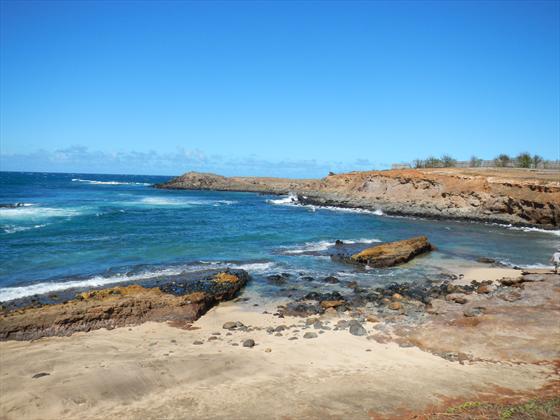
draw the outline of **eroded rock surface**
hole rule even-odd
[[[405,240],[397,241],[374,246],[366,249],[352,256],[351,261],[379,268],[390,267],[404,263],[423,253],[428,252],[432,250],[432,246],[429,242],[427,237],[423,236],[419,236]]]
[[[190,172],[155,187],[166,189],[204,189],[228,191],[244,191],[277,194],[296,193],[300,203],[307,204],[381,210],[387,214],[459,219],[541,226],[555,228],[560,227],[560,184],[558,172],[516,169],[464,168],[448,168],[444,169],[426,169],[354,172],[345,174],[333,174],[321,179],[303,179],[299,180],[278,178],[240,177],[225,177],[213,174]]]
[[[230,272],[218,273],[203,281],[201,280],[188,286],[175,283],[172,287],[151,288],[135,285],[83,292],[74,299],[64,303],[12,310],[0,315],[0,340],[29,340],[47,336],[67,336],[79,331],[88,331],[101,328],[111,328],[142,323],[148,321],[194,321],[219,302],[232,299],[247,282],[248,276],[246,272],[239,270],[234,273]]]

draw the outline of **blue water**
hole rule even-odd
[[[0,301],[74,286],[87,287],[223,266],[245,268],[253,276],[255,284],[265,283],[266,276],[278,272],[291,272],[294,283],[302,275],[322,276],[332,274],[373,284],[377,282],[415,280],[429,277],[449,265],[486,256],[514,265],[547,265],[550,254],[560,243],[558,232],[525,231],[495,225],[389,217],[381,215],[291,205],[287,199],[250,193],[156,190],[150,184],[166,181],[168,177],[85,174],[21,173],[0,172],[0,204],[26,203],[22,208],[0,208]],[[420,234],[427,235],[438,250],[399,268],[380,270],[363,270],[332,261],[328,256],[336,239],[351,243],[347,249],[359,249],[377,241],[392,241]]]

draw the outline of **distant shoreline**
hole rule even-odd
[[[155,184],[154,188],[265,193],[275,195],[293,194],[299,204],[380,211],[387,215],[470,221],[504,224],[521,227],[537,227],[553,230],[560,228],[560,185],[555,172],[517,169],[468,169],[449,168],[445,169],[390,170],[384,171],[356,172],[345,174],[332,174],[320,180],[252,177],[227,177],[206,173],[190,172],[162,184]]]

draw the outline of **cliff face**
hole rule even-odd
[[[329,176],[320,180],[298,180],[278,178],[240,177],[225,177],[217,175],[191,172],[155,187],[175,189],[203,189],[229,191],[246,191],[277,194],[296,193],[301,203],[347,207],[356,207],[382,211],[388,214],[485,221],[551,228],[560,228],[560,173],[517,169],[424,169],[357,172]]]

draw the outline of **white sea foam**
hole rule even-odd
[[[214,262],[206,262],[201,264],[189,265],[181,265],[148,271],[130,275],[124,274],[117,274],[107,277],[99,275],[87,279],[56,282],[43,282],[25,286],[0,288],[0,302],[21,298],[38,294],[43,294],[75,288],[90,288],[99,287],[111,284],[125,282],[131,282],[151,279],[162,276],[169,276],[178,275],[187,272],[194,272],[212,269],[243,269],[250,273],[255,273],[259,274],[268,272],[274,268],[276,264],[272,262],[240,263]]]
[[[499,263],[509,267],[520,267],[526,269],[548,269],[552,270],[555,266],[540,263],[528,264],[515,264],[507,260],[500,260]]]
[[[323,251],[335,246],[335,242],[323,240],[324,241],[308,242],[303,245],[289,248],[282,252],[285,254],[294,255],[307,253],[312,252],[318,252]],[[382,242],[378,239],[365,239],[359,239],[343,240],[341,241],[346,244],[350,244],[365,243],[363,244],[378,242]]]
[[[533,227],[518,227],[509,225],[503,225],[509,229],[513,230],[517,230],[525,232],[534,232],[551,234],[556,236],[560,236],[560,230],[549,230]]]
[[[278,199],[273,199],[267,200],[268,203],[278,205],[294,205],[299,204],[299,201],[297,195],[293,193],[290,193],[287,197],[283,197]]]
[[[75,178],[71,180],[74,182],[78,182],[95,185],[129,185],[148,186],[152,184],[148,183],[136,182],[112,181],[101,181],[95,180],[81,179]]]
[[[182,206],[186,207],[193,206],[204,206],[211,205],[215,206],[226,205],[231,205],[237,203],[237,201],[227,200],[217,200],[195,199],[189,199],[169,197],[145,197],[137,201],[128,204],[137,204],[155,206]]]
[[[351,208],[331,206],[321,206],[309,204],[302,204],[299,200],[297,195],[290,193],[288,196],[277,199],[271,199],[267,200],[267,203],[275,205],[296,206],[306,208],[314,212],[318,209],[325,210],[335,211],[340,212],[353,213],[370,214],[379,216],[384,215],[383,211],[379,209],[374,210],[370,210],[361,208]]]
[[[10,234],[29,230],[41,228],[47,226],[47,224],[39,224],[31,226],[26,226],[6,225],[2,227],[2,228],[4,232]]]
[[[71,217],[82,213],[84,209],[70,208],[57,208],[34,206],[26,206],[28,207],[8,208],[0,208],[0,220],[25,219],[35,220],[36,219],[43,219],[55,217]]]

